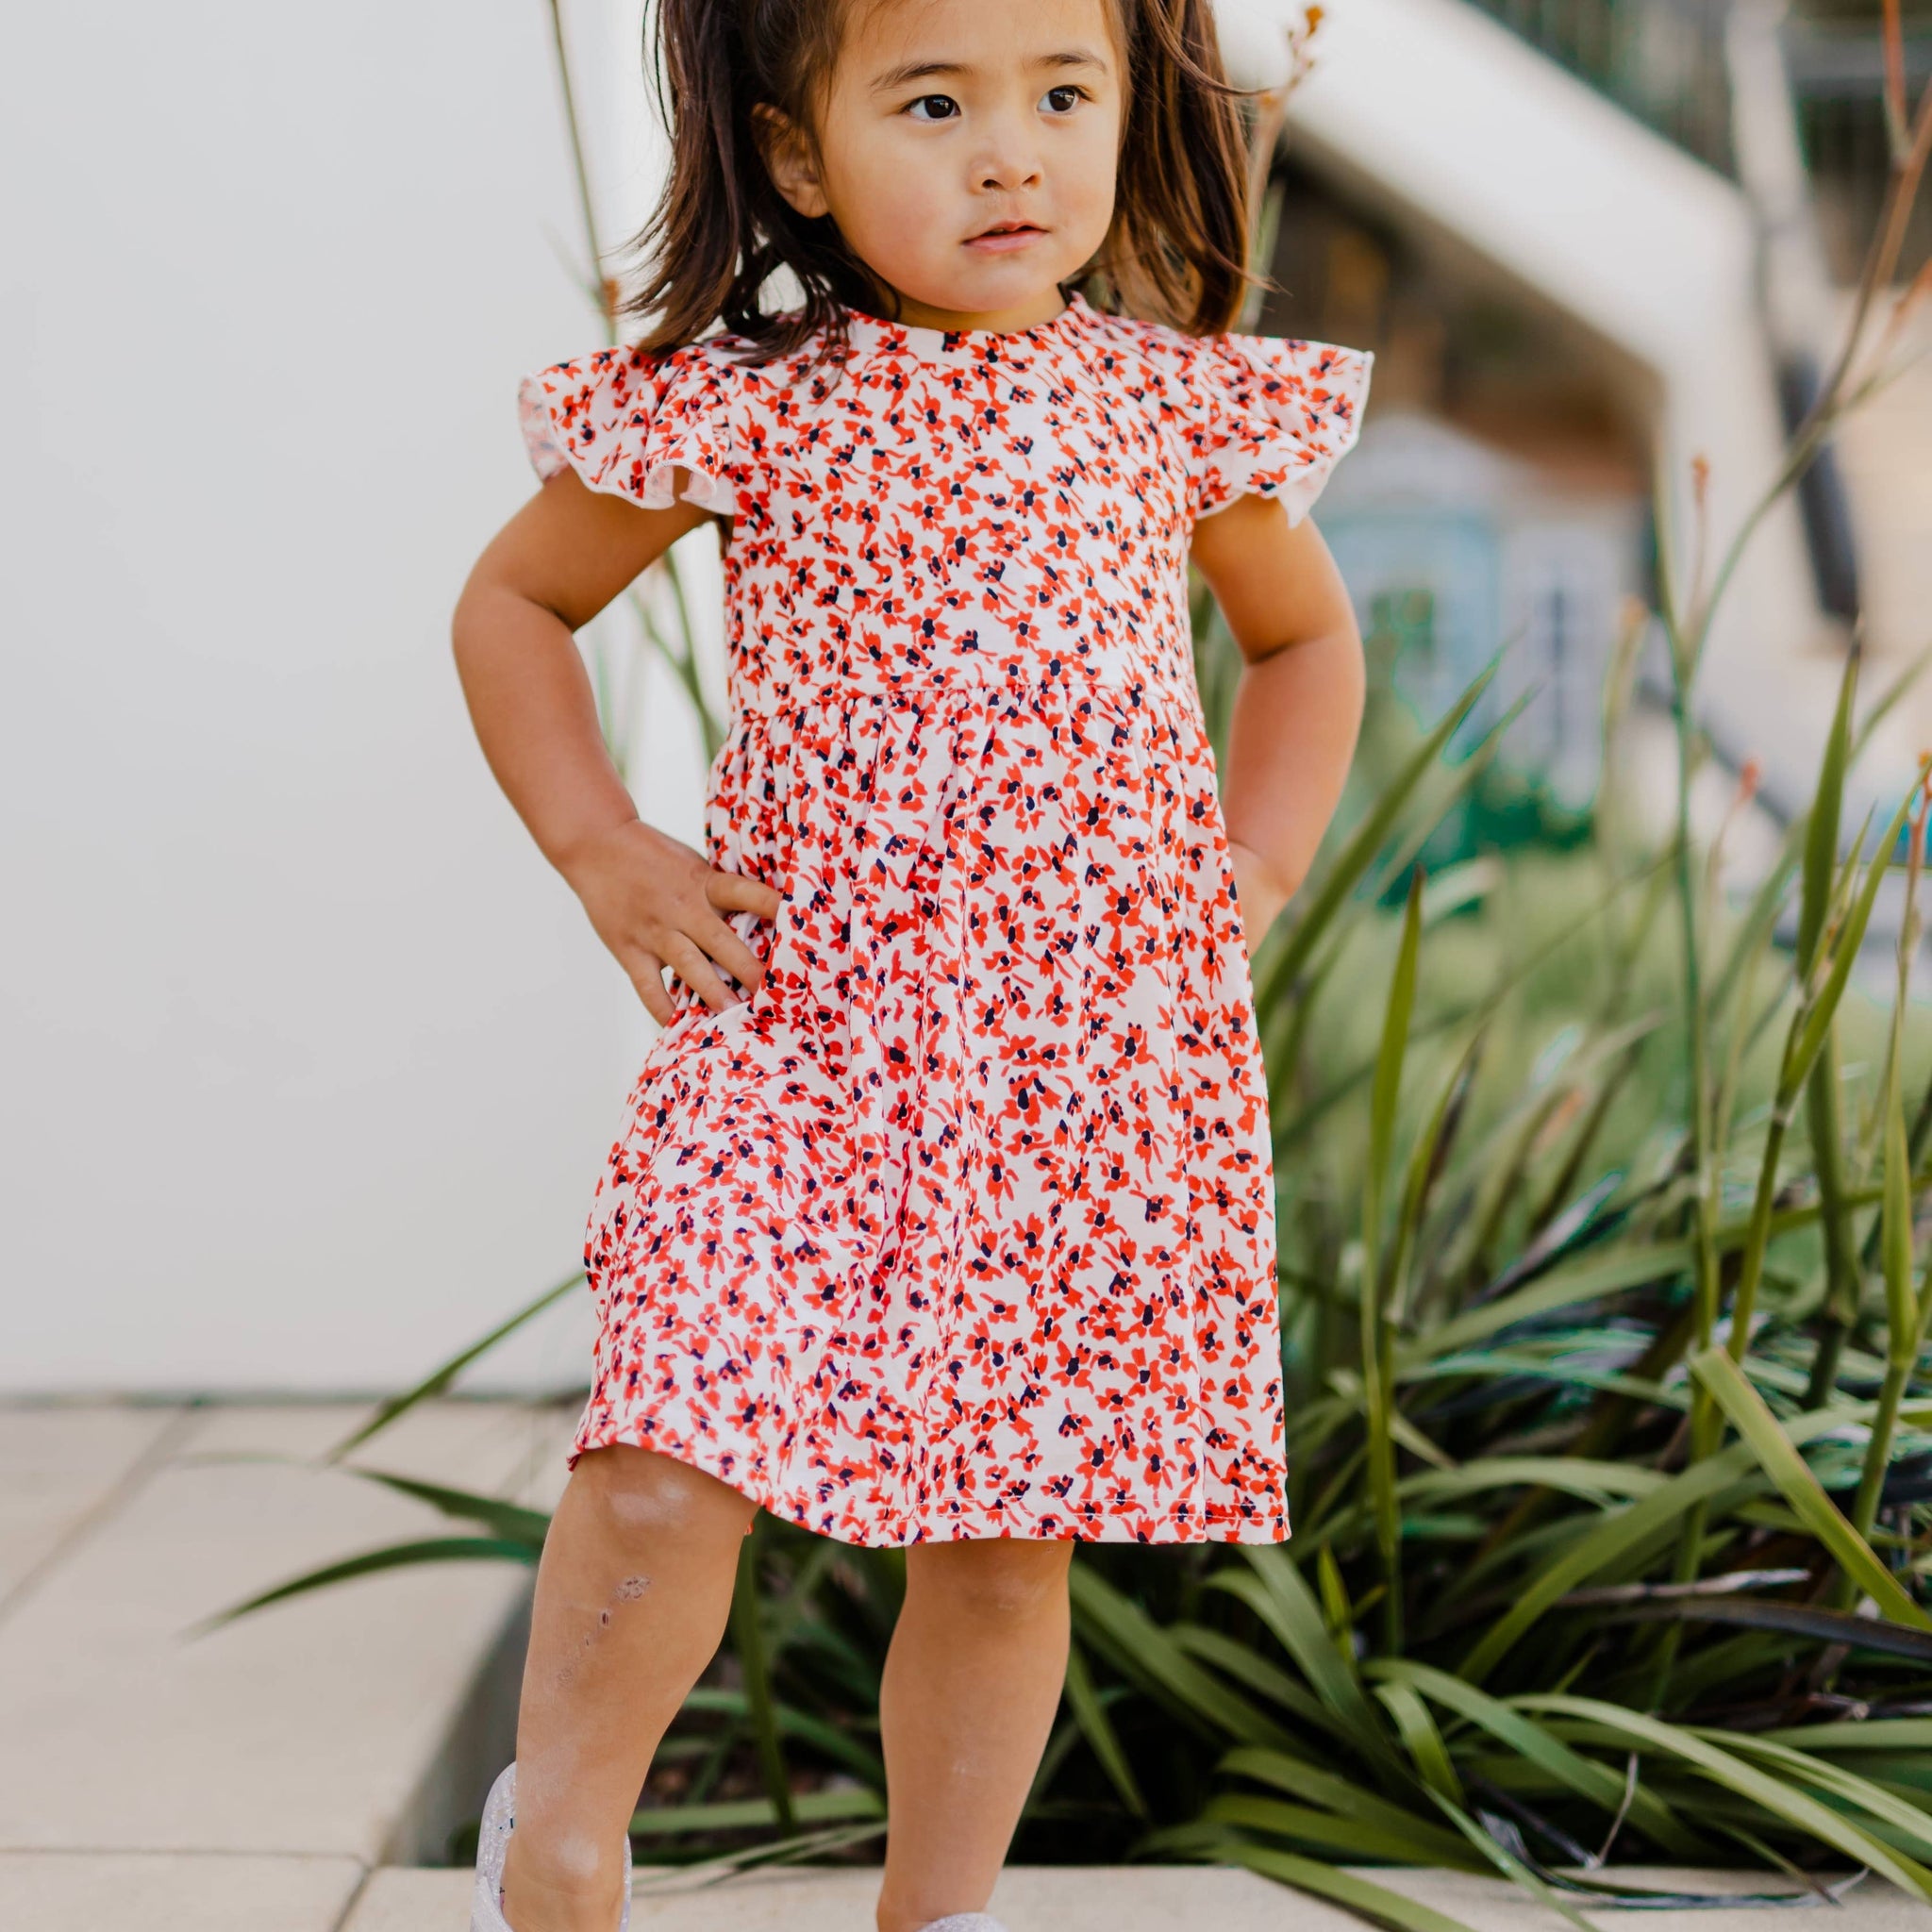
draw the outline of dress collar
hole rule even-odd
[[[1030,355],[1074,338],[1095,313],[1076,291],[1058,314],[1029,328],[1008,331],[984,329],[952,330],[896,323],[851,308],[846,310],[847,334],[855,353],[908,356],[916,359],[939,362],[1003,360],[1012,354]]]

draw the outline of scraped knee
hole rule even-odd
[[[720,1478],[662,1453],[623,1444],[584,1452],[571,1478],[578,1499],[614,1542],[640,1552],[663,1548],[668,1541],[741,1538],[759,1507],[751,1498]]]

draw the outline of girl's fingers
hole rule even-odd
[[[726,910],[739,909],[750,910],[765,918],[775,918],[784,902],[784,894],[777,889],[747,875],[715,869],[707,876],[708,896],[713,906]]]
[[[702,929],[688,934],[707,955],[746,989],[755,988],[762,982],[764,964],[758,954],[742,941],[735,929],[724,921],[717,920]]]
[[[697,943],[687,935],[681,933],[674,936],[666,947],[667,961],[684,981],[715,1011],[726,1010],[741,1002],[711,967],[710,961]]]
[[[638,951],[620,958],[620,961],[647,1009],[661,1025],[669,1025],[675,1015],[675,1005],[662,980],[663,961],[649,952]]]
[[[741,1004],[742,996],[725,983],[713,962],[749,991],[763,983],[764,960],[719,913],[744,909],[765,919],[776,918],[785,901],[781,891],[747,875],[701,867],[703,906],[678,892],[675,905],[661,908],[655,919],[623,921],[632,931],[609,941],[645,1007],[660,1024],[669,1025],[677,1015],[677,1002],[661,976],[668,967],[715,1012]]]

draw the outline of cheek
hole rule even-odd
[[[1111,125],[1101,125],[1084,133],[1066,176],[1065,191],[1069,204],[1086,220],[1098,223],[1104,228],[1111,217],[1117,191],[1117,135]]]
[[[884,141],[872,144],[869,152],[852,157],[853,166],[844,175],[844,192],[839,198],[846,213],[841,225],[854,245],[901,256],[919,254],[957,219],[952,182],[928,154],[920,153],[917,144]]]

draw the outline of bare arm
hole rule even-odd
[[[1309,519],[1291,528],[1280,503],[1246,494],[1196,524],[1192,553],[1245,659],[1233,704],[1222,792],[1244,926],[1252,953],[1306,877],[1341,795],[1358,736],[1365,693],[1363,652],[1349,596],[1324,541]]]
[[[711,868],[700,852],[642,824],[604,744],[591,683],[573,637],[676,541],[709,514],[682,501],[660,512],[589,489],[568,469],[551,479],[491,541],[470,574],[453,616],[452,638],[458,669],[475,730],[491,771],[545,856],[576,891],[600,937],[624,967],[652,1015],[667,1024],[675,1009],[660,974],[669,965],[716,1010],[738,1000],[712,964],[750,988],[762,978],[761,962],[723,917],[737,908],[774,918],[783,898],[772,885]]]

